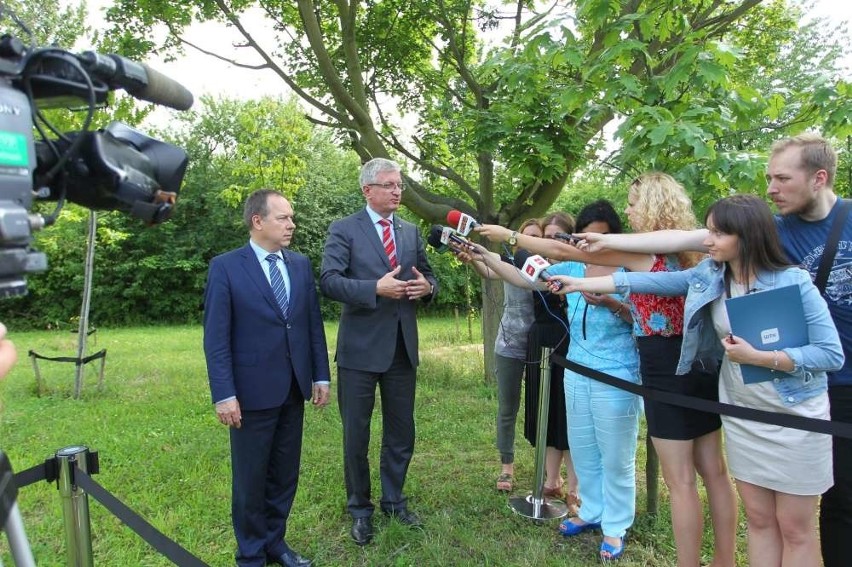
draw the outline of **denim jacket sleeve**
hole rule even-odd
[[[793,347],[782,349],[795,363],[793,371],[787,374],[807,380],[815,373],[840,369],[844,361],[844,356],[837,331],[826,304],[807,272],[798,268],[791,268],[779,274],[778,285],[799,284],[806,322],[808,329],[809,344],[799,347]]]
[[[679,271],[677,272],[655,272],[651,273],[639,272],[613,272],[612,277],[618,294],[627,294],[633,292],[670,296],[686,295],[689,288],[689,271]]]

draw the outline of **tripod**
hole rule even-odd
[[[14,475],[9,461],[4,452],[0,451],[0,527],[6,534],[9,544],[11,554],[16,567],[35,567],[34,559],[26,537],[22,519],[16,502],[17,494],[17,488],[14,482]]]

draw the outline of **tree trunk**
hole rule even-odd
[[[496,280],[482,279],[482,330],[484,359],[485,379],[486,383],[491,383],[495,380],[494,347],[502,313],[503,297],[503,280]]]

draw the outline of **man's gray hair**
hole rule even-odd
[[[361,187],[375,183],[379,173],[390,171],[395,172],[401,172],[401,167],[397,162],[383,158],[375,158],[362,165],[359,182]]]

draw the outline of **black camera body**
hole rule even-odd
[[[104,103],[110,91],[121,88],[140,99],[184,110],[192,105],[192,95],[180,85],[146,66],[118,56],[85,52],[78,55],[58,48],[28,48],[18,39],[6,34],[0,38],[0,298],[26,294],[26,274],[46,270],[45,255],[32,249],[33,232],[53,223],[66,200],[97,210],[119,210],[152,225],[170,218],[188,163],[188,156],[183,149],[148,136],[120,122],[114,122],[100,130],[88,129],[95,107]],[[89,112],[80,132],[58,132],[44,118],[39,109],[45,107],[81,108]],[[56,212],[46,217],[31,212],[35,200],[57,201]],[[55,138],[45,133],[45,125],[55,134]],[[34,129],[39,133],[41,139],[35,140]]]

